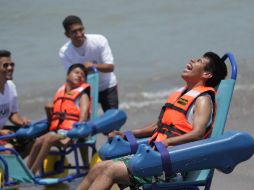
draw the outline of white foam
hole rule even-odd
[[[155,92],[148,92],[134,93],[130,93],[125,96],[128,97],[128,101],[126,100],[125,99],[122,103],[121,102],[119,107],[122,109],[138,109],[151,106],[154,105],[162,105],[165,101],[167,97],[175,88],[168,90],[162,90]]]
[[[151,100],[141,101],[143,102],[139,101],[133,101],[125,102],[121,103],[119,107],[122,109],[127,109],[138,108],[138,109],[146,107],[157,104],[163,104],[165,101],[165,99],[154,99],[156,100]]]
[[[235,90],[241,90],[239,91],[243,90],[246,91],[250,91],[254,90],[254,84],[238,84],[235,86]]]
[[[40,97],[35,97],[37,98],[32,98],[24,100],[23,103],[26,104],[41,103],[46,103],[50,101],[48,98]]]
[[[143,97],[149,99],[160,98],[164,98],[168,96],[170,92],[171,93],[173,90],[177,90],[176,89],[172,89],[170,90],[163,90],[156,92],[143,92],[141,93]]]

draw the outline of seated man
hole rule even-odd
[[[6,50],[0,50],[0,136],[8,135],[18,129],[17,125],[18,126],[23,126],[28,125],[30,121],[27,119],[20,116],[18,111],[18,101],[16,87],[12,80],[13,78],[13,74],[15,66],[15,65],[12,61],[11,56],[11,52],[10,52]],[[0,146],[3,146],[7,148],[11,148],[15,147],[20,153],[22,157],[26,156],[28,152],[28,142],[21,141],[7,140],[9,141],[1,140],[0,141]],[[6,124],[8,120],[16,126],[10,126],[6,125]]]
[[[160,141],[167,147],[181,144],[205,138],[210,134],[213,125],[213,121],[215,114],[215,91],[214,87],[218,85],[222,79],[226,78],[227,70],[225,63],[221,60],[219,56],[212,52],[208,52],[198,59],[191,59],[182,73],[182,79],[186,82],[186,86],[179,89],[171,94],[168,98],[166,103],[163,107],[158,121],[151,124],[142,129],[136,129],[131,132],[137,137],[150,137],[150,144],[154,141]],[[152,177],[143,177],[133,176],[131,172],[127,169],[128,162],[131,156],[127,156],[121,158],[101,162],[91,169],[80,185],[78,186],[77,190],[96,190],[98,189],[103,190],[110,189],[114,183],[128,185],[137,187],[141,186],[145,183],[152,183]],[[109,137],[110,138],[117,134],[123,136],[124,136],[122,132],[118,131],[110,133]]]
[[[52,146],[66,146],[70,143],[71,139],[65,136],[66,132],[72,128],[75,122],[80,122],[85,121],[89,119],[90,98],[90,86],[84,82],[86,73],[84,65],[80,64],[75,64],[69,67],[67,74],[66,82],[63,86],[59,88],[55,95],[53,105],[53,109],[51,109],[50,120],[50,125],[49,132],[42,136],[38,138],[32,148],[28,161],[28,166],[34,174],[39,170],[44,160],[48,154]]]

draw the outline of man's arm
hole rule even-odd
[[[26,118],[22,118],[19,114],[18,112],[15,112],[11,114],[9,118],[9,119],[13,124],[18,125],[24,126],[30,124],[30,120],[29,120]]]
[[[193,122],[193,130],[190,132],[180,136],[168,138],[161,142],[167,146],[172,146],[185,143],[194,141],[202,139],[203,135],[205,134],[207,125],[209,122],[213,108],[212,101],[211,103],[210,97],[206,96],[202,96],[198,97],[195,103],[194,115]]]
[[[95,67],[101,72],[107,73],[108,72],[113,72],[114,70],[114,60],[112,52],[107,39],[103,36],[101,34],[100,39],[100,43],[98,45],[99,48],[98,49],[101,59],[101,62],[99,63],[94,63],[91,61],[85,61],[84,64],[87,69],[91,69],[89,68],[93,66]]]
[[[99,63],[95,63],[88,61],[87,61],[83,63],[86,69],[89,70],[90,70],[91,67],[96,67],[94,68],[98,69],[98,71],[106,73],[109,72],[113,72],[114,70],[114,64],[110,63],[101,63],[97,64]]]
[[[45,111],[49,125],[51,122],[51,120],[53,112],[53,104],[51,103],[47,103],[44,108],[45,110]]]
[[[150,137],[155,129],[157,128],[157,122],[153,122],[147,125],[143,128],[139,129],[136,129],[132,130],[133,133],[135,137],[142,138],[146,137]]]
[[[79,122],[85,121],[88,120],[89,116],[89,109],[90,101],[88,95],[85,93],[83,93],[80,98],[80,117]]]
[[[150,137],[155,129],[157,128],[157,122],[153,122],[147,125],[143,128],[139,129],[136,129],[132,130],[133,133],[135,137],[140,138]],[[120,135],[120,136],[124,137],[124,133],[120,131],[114,131],[108,134],[108,138],[111,139],[116,135]]]

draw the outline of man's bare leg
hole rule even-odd
[[[77,190],[81,190],[88,189],[91,185],[98,175],[100,175],[100,173],[112,164],[112,161],[110,160],[106,161],[103,161],[95,165],[89,172],[85,177],[83,181],[81,183],[77,188]]]
[[[99,190],[97,189],[104,190],[109,190],[112,186],[114,183],[127,184],[127,185],[131,184],[130,180],[129,179],[128,171],[126,165],[122,162],[105,161],[90,171],[89,173],[78,187],[77,190]]]
[[[35,161],[35,159],[37,156],[41,148],[43,141],[44,143],[44,138],[45,138],[47,134],[46,134],[42,136],[38,138],[37,138],[31,150],[28,160],[27,164],[28,168],[30,168],[31,169]]]
[[[45,140],[42,145],[38,155],[37,156],[31,168],[32,173],[34,173],[35,174],[40,168],[43,163],[44,159],[45,159],[49,152],[51,147],[57,144],[62,138],[62,136],[58,134],[51,134],[49,132],[45,138]]]

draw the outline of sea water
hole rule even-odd
[[[34,0],[0,0],[0,49],[7,49],[11,51],[13,60],[16,64],[14,77],[14,81],[17,87],[21,114],[33,120],[45,117],[43,107],[45,103],[51,101],[56,90],[65,80],[65,71],[58,58],[58,50],[67,40],[62,25],[62,21],[65,16],[72,14],[80,16],[84,23],[87,33],[102,34],[107,37],[115,59],[115,71],[118,81],[120,108],[127,112],[128,118],[127,122],[122,129],[126,130],[142,126],[157,119],[161,107],[169,92],[184,84],[181,78],[180,74],[190,59],[200,57],[207,51],[213,51],[221,55],[230,52],[234,54],[239,66],[238,79],[228,119],[226,130],[234,129],[241,130],[254,134],[252,114],[254,110],[253,62],[254,58],[253,48],[254,38],[254,0],[213,0],[209,1],[197,0],[175,0],[161,1],[143,0],[133,1],[115,0],[99,1],[77,0],[73,1],[65,0],[44,1]],[[254,186],[253,180],[254,176],[253,168],[254,164],[253,159],[239,165],[231,175],[216,173],[211,189],[240,189],[252,190]],[[79,182],[78,180],[52,189],[75,189]],[[33,186],[20,189],[44,189],[44,187]],[[98,147],[104,142],[105,136],[98,143]]]

